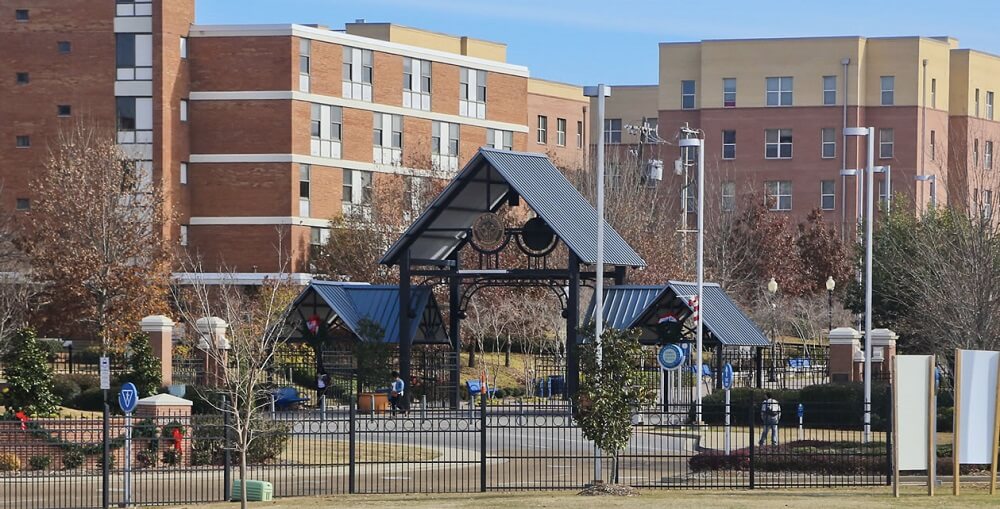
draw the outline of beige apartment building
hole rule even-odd
[[[674,141],[682,125],[702,130],[706,141],[706,193],[724,209],[737,207],[741,199],[765,199],[772,211],[790,214],[793,222],[802,221],[812,210],[822,210],[827,219],[852,232],[858,212],[859,181],[853,169],[866,166],[867,139],[843,135],[848,127],[875,127],[875,165],[887,169],[876,175],[877,192],[884,201],[890,186],[892,195],[907,197],[892,204],[925,210],[934,203],[965,206],[974,202],[989,210],[993,201],[993,147],[1000,139],[1000,123],[995,119],[994,96],[1000,89],[1000,57],[958,47],[957,40],[946,37],[826,37],[785,39],[721,40],[660,44],[659,81],[657,85],[614,87],[607,105],[605,142],[632,146],[647,141],[621,126],[646,124],[658,128],[657,149],[670,161],[680,155]],[[663,184],[683,188],[685,184],[669,174]]]
[[[0,0],[0,77],[0,178],[4,181],[2,206],[30,218],[32,198],[29,183],[61,127],[82,117],[116,129],[119,142],[162,190],[177,222],[163,227],[177,249],[202,259],[206,270],[237,271],[245,283],[255,283],[278,268],[279,252],[273,248],[280,230],[285,240],[280,254],[303,280],[308,277],[310,246],[327,239],[330,219],[346,213],[364,213],[376,174],[402,175],[416,187],[421,179],[451,177],[481,146],[547,153],[565,168],[579,168],[585,159],[589,104],[579,87],[532,78],[527,67],[506,62],[506,44],[426,31],[387,23],[348,22],[342,30],[313,25],[197,25],[194,19],[194,0]]]

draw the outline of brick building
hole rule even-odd
[[[706,140],[706,196],[725,208],[735,207],[744,196],[767,196],[772,211],[790,214],[793,224],[819,208],[828,220],[851,232],[858,214],[858,179],[840,171],[864,167],[867,158],[865,138],[844,137],[845,127],[876,127],[875,165],[891,167],[890,173],[876,174],[877,191],[884,200],[889,174],[892,194],[907,197],[899,203],[924,212],[932,203],[993,209],[993,188],[999,185],[991,175],[994,146],[1000,139],[1000,125],[994,111],[994,93],[1000,90],[1000,57],[958,47],[957,40],[946,37],[910,37],[870,38],[853,36],[785,39],[716,40],[687,43],[661,43],[659,58],[659,81],[657,85],[615,87],[607,105],[605,141],[631,147],[643,141],[622,126],[646,124],[657,127],[662,141],[672,142],[683,124],[703,130]],[[669,163],[679,155],[677,147],[661,143],[660,152]],[[663,184],[681,189],[685,183],[668,172]]]
[[[589,107],[580,87],[531,78],[528,68],[506,62],[505,44],[435,33],[387,23],[347,23],[341,31],[313,25],[200,26],[194,23],[194,0],[0,0],[0,77],[0,145],[0,176],[3,180],[2,207],[30,211],[29,179],[46,155],[61,126],[81,119],[117,129],[118,142],[141,162],[139,166],[163,189],[169,209],[179,220],[163,228],[172,242],[203,260],[206,268],[241,272],[243,282],[252,283],[277,267],[277,228],[285,233],[282,253],[295,273],[307,272],[310,244],[324,241],[331,217],[364,209],[375,173],[401,174],[410,179],[445,177],[460,168],[482,146],[548,153],[568,169],[584,164]]]

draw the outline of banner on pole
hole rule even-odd
[[[956,387],[961,403],[957,409],[958,415],[958,425],[956,431],[958,445],[958,464],[992,464],[993,458],[995,419],[995,408],[997,399],[998,365],[1000,361],[1000,352],[971,350],[959,350],[961,368]]]

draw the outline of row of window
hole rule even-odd
[[[982,169],[992,169],[994,149],[994,142],[990,140],[986,140],[983,144],[982,161]],[[973,139],[973,156],[972,158],[973,168],[979,168],[980,160],[980,139]]]
[[[792,207],[792,182],[787,180],[765,181],[765,198],[770,211],[790,211]],[[821,210],[834,210],[836,205],[836,185],[834,180],[821,180],[820,185],[820,201],[819,206]],[[722,182],[721,189],[721,207],[723,211],[735,211],[736,197],[736,184],[732,181]],[[690,197],[696,194],[689,187],[688,212],[696,212],[696,200]],[[879,181],[879,199],[883,201],[887,199],[885,185],[885,181]]]
[[[342,81],[342,93],[345,98],[372,102],[372,88],[374,80],[373,51],[343,46]],[[403,61],[403,106],[430,112],[433,86],[432,71],[434,62],[406,57]],[[487,87],[487,71],[462,67],[460,71],[459,96],[459,116],[486,119]],[[311,92],[312,54],[312,41],[308,39],[300,39],[299,68],[299,89],[303,92]]]
[[[794,106],[794,78],[789,76],[765,77],[765,105],[772,107]],[[697,105],[697,80],[681,80],[681,109],[695,109]],[[823,105],[837,105],[837,75],[822,76]],[[726,108],[733,108],[737,106],[737,78],[722,78],[723,97],[722,106]],[[884,106],[894,105],[894,76],[880,76],[881,96],[880,103]],[[932,90],[936,90],[936,79],[932,83]]]
[[[537,118],[536,142],[543,145],[548,143],[548,117],[540,114]],[[567,140],[567,120],[564,118],[557,118],[556,129],[556,145],[562,147],[566,146]],[[583,121],[577,121],[576,132],[576,148],[583,148]]]
[[[981,118],[985,118],[988,120],[994,120],[994,91],[986,91],[985,98],[985,115]],[[974,117],[980,117],[980,89],[976,88],[974,91]]]

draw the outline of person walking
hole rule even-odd
[[[390,395],[391,415],[395,416],[397,411],[403,412],[405,416],[406,411],[404,407],[405,389],[405,382],[401,379],[399,373],[393,370],[392,375],[394,379],[391,384]]]
[[[317,374],[317,383],[316,381],[317,393],[316,408],[321,409],[325,408],[325,398],[330,379],[328,374],[325,371],[321,370]]]
[[[765,393],[765,398],[761,405],[760,411],[763,428],[759,441],[759,446],[764,447],[769,431],[771,434],[771,446],[778,446],[778,426],[780,421],[781,409],[779,402],[773,398],[771,392]]]

